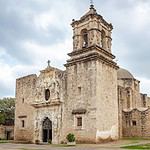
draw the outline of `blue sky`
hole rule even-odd
[[[72,29],[70,25],[72,19],[78,19],[88,11],[90,3],[89,0],[59,0],[55,1],[49,0],[24,0],[26,1],[18,0],[1,0],[0,3],[0,98],[10,96],[15,97],[15,82],[16,78],[33,73],[39,73],[40,70],[46,67],[47,60],[50,59],[53,66],[64,69],[63,65],[68,57],[67,53],[72,51]],[[129,70],[134,76],[136,78],[141,81],[141,92],[150,94],[150,72],[149,68],[150,64],[150,50],[149,46],[150,36],[149,28],[150,24],[150,0],[94,0],[94,4],[97,12],[103,16],[107,21],[112,23],[114,27],[113,34],[113,46],[112,51],[116,56],[116,60],[120,66]]]

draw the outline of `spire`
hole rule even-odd
[[[90,9],[93,9],[94,8],[94,4],[93,0],[90,0]]]

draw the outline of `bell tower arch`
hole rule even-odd
[[[77,51],[83,48],[87,48],[91,46],[95,45],[98,47],[111,53],[111,44],[112,40],[111,35],[113,27],[112,24],[107,23],[103,18],[101,15],[99,15],[94,7],[94,5],[90,5],[90,10],[83,16],[77,21],[73,19],[72,24],[71,24],[73,28],[73,50],[76,51]],[[86,43],[86,47],[85,45]]]

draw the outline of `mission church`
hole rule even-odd
[[[62,70],[52,67],[49,61],[47,67],[40,71],[40,75],[38,76],[34,74],[23,77],[16,80],[16,99],[15,122],[15,141],[26,141],[34,143],[38,142],[42,143],[51,140],[53,144],[65,142],[67,133],[74,133],[77,141],[78,142],[96,143],[104,141],[116,140],[122,137],[138,136],[142,136],[146,137],[150,136],[150,98],[145,94],[141,94],[139,89],[140,83],[131,73],[124,69],[120,68],[114,60],[116,58],[112,53],[111,47],[112,39],[111,37],[113,26],[105,20],[102,16],[98,14],[92,3],[89,10],[89,11],[78,20],[73,19],[71,24],[73,29],[73,48],[72,52],[68,54],[70,56],[65,65],[66,70]]]

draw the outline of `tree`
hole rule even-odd
[[[4,99],[0,99],[0,124],[12,124],[13,121],[14,123],[14,119],[15,105],[15,98],[2,98]]]

